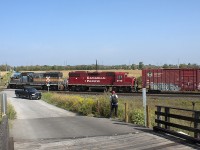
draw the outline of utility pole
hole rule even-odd
[[[0,72],[0,86],[1,84],[1,78],[2,80],[1,73],[1,69]]]
[[[179,67],[179,58],[178,60],[178,69]]]
[[[96,61],[96,72],[98,70],[97,59]]]

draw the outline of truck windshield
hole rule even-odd
[[[30,88],[29,91],[32,92],[37,92],[37,90],[33,88]]]

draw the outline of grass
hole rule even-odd
[[[1,76],[0,81],[0,89],[1,91],[4,87],[5,88],[9,81],[10,77],[12,73],[13,72],[7,72],[9,71],[6,72],[5,70],[4,72],[0,72],[0,78]]]
[[[7,115],[9,120],[14,120],[16,117],[16,112],[13,106],[9,103],[7,103],[7,114],[5,115]],[[2,120],[2,113],[0,116],[0,123]],[[0,103],[0,107],[1,109],[1,105]]]
[[[8,80],[11,75],[11,72],[1,71],[1,72],[0,76],[4,78],[0,80],[0,91],[2,91],[5,87],[6,84]],[[12,120],[16,118],[16,113],[13,106],[9,103],[7,103],[7,115],[10,120]],[[0,117],[0,121],[2,119],[1,116],[2,118],[2,114]],[[0,104],[0,109],[1,107],[1,102]]]
[[[9,103],[8,102],[7,111],[7,115],[10,120],[12,120],[16,119],[16,115],[17,115],[15,110],[13,106]]]
[[[2,77],[4,76],[9,72],[7,71],[1,71],[0,74]]]
[[[45,101],[61,108],[85,115],[99,117],[109,117],[110,110],[109,93],[105,93],[104,95],[97,95],[93,96],[85,95],[69,95],[65,94],[47,93],[43,93],[43,98]],[[162,98],[154,97],[147,97],[147,105],[149,106],[150,118],[150,128],[151,128],[156,125],[155,124],[155,117],[156,105],[176,107],[180,108],[189,109],[200,110],[200,102],[199,98],[189,98],[185,97],[185,98],[166,97]],[[134,97],[119,97],[119,103],[118,116],[120,120],[125,120],[125,110],[124,112],[125,107],[125,103],[129,104],[128,105],[128,118],[130,123],[132,123],[140,125],[144,125],[144,108],[143,106],[142,97],[136,96]],[[180,124],[189,126],[193,126],[194,125],[189,122],[183,121],[181,122],[174,119],[171,119],[172,122]],[[187,116],[191,116],[194,114],[192,114],[185,112],[181,112],[182,115]],[[195,105],[193,108],[193,103],[195,103]],[[175,129],[173,130],[177,130],[179,129]]]

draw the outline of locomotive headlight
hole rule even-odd
[[[36,94],[31,94],[33,96]]]

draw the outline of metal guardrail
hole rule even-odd
[[[7,114],[7,95],[4,93],[0,93],[0,107],[1,111],[0,109],[1,114],[0,117],[1,115],[0,130],[0,150],[14,150],[14,145],[13,138],[11,137],[9,137],[9,127],[8,118],[6,114]]]
[[[176,108],[174,107],[156,106],[157,107],[157,111],[155,111],[155,113],[157,116],[155,120],[155,121],[157,124],[158,125],[153,127],[154,131],[159,131],[177,136],[184,139],[189,140],[196,143],[200,143],[200,111],[191,110],[187,109]],[[187,134],[185,134],[175,131],[172,127],[177,129],[187,131],[192,133],[192,136]],[[190,122],[190,125],[180,124],[181,120],[183,122]],[[183,114],[185,113],[183,112],[192,114],[191,116],[187,116]],[[177,114],[177,112],[180,112],[180,114]],[[173,123],[172,121],[173,118]],[[175,120],[177,121],[174,121]]]
[[[1,111],[1,116],[6,115],[7,111],[7,95],[5,93],[1,93],[0,95],[0,99]]]

